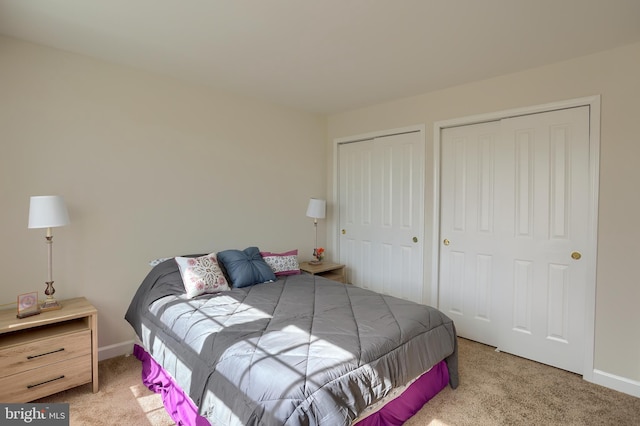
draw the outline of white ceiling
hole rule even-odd
[[[0,0],[0,34],[147,70],[210,86],[217,89],[315,112],[332,113],[513,72],[640,41],[640,0],[182,0]]]

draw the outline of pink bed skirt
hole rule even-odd
[[[390,426],[401,425],[421,409],[423,405],[449,384],[449,377],[446,362],[442,361],[417,379],[397,398],[390,401],[379,410],[358,422],[356,426]],[[203,417],[199,415],[197,408],[191,400],[174,381],[172,377],[139,345],[134,345],[134,354],[142,363],[142,382],[151,390],[161,395],[166,410],[176,424],[183,426],[209,426],[209,422]]]
[[[149,389],[156,393],[160,394],[167,412],[175,423],[180,426],[211,426],[205,417],[199,416],[197,408],[193,402],[175,382],[169,374],[140,346],[135,344],[133,353],[142,363],[142,381]]]
[[[356,423],[356,426],[400,426],[407,420],[418,412],[423,406],[427,402],[448,385],[449,377],[447,366],[445,361],[441,361],[417,379],[402,392],[400,396],[390,401],[377,411],[367,417]]]

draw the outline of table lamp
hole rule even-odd
[[[59,196],[32,196],[30,200],[29,219],[28,228],[46,228],[46,241],[48,249],[48,279],[45,291],[46,299],[40,307],[41,311],[46,311],[59,309],[62,307],[53,296],[55,292],[53,285],[52,272],[52,250],[53,238],[51,228],[56,227],[64,226],[70,223],[67,209],[63,197]]]
[[[325,218],[326,212],[326,201],[321,199],[311,198],[308,205],[306,216],[314,219],[315,235],[314,256],[317,256],[317,251],[318,247],[317,242],[317,219],[321,218]],[[321,263],[319,260],[308,262],[313,264],[317,264]]]

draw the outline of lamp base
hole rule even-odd
[[[313,261],[308,261],[309,264],[314,265],[319,265],[323,263],[322,261],[316,260],[311,260]]]
[[[40,311],[43,312],[62,309],[62,307],[56,299],[46,299],[40,307]]]

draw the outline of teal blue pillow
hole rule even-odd
[[[249,247],[242,251],[238,250],[225,250],[217,253],[218,262],[221,263],[231,281],[232,287],[239,288],[276,280],[276,276],[270,266],[265,262],[260,253],[260,250],[256,247]]]

